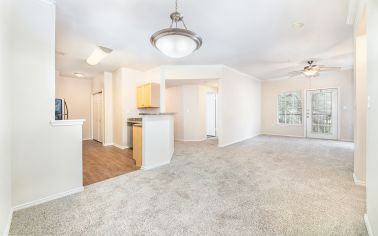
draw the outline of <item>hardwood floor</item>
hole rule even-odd
[[[132,158],[132,150],[128,149],[123,150],[113,146],[109,146],[105,147],[99,142],[90,140],[91,141],[83,141],[83,180],[84,186],[92,184],[98,182],[133,171],[139,169],[135,164],[135,162]]]

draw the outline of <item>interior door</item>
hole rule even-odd
[[[93,95],[93,130],[93,139],[99,142],[103,142],[102,116],[102,106],[103,108],[102,101],[102,93],[98,93]]]
[[[306,129],[307,137],[313,138],[328,139],[338,139],[338,103],[337,99],[338,97],[338,93],[337,89],[319,89],[317,90],[311,90],[307,91],[307,112],[306,116],[307,120],[307,127]]]
[[[207,96],[207,118],[207,135],[210,136],[216,136],[216,94],[214,93],[208,93]]]

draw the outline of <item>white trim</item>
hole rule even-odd
[[[143,170],[149,170],[162,166],[170,164],[170,161],[165,161],[167,162],[163,162],[156,164],[147,166],[143,166],[143,164],[140,169]]]
[[[354,172],[353,175],[353,180],[356,185],[362,186],[366,186],[366,185],[365,181],[362,181],[358,180]]]
[[[304,103],[303,97],[304,91],[302,90],[294,90],[290,91],[286,91],[280,92],[277,96],[277,101],[276,99],[277,104],[276,111],[276,124],[277,126],[290,127],[295,127],[304,126],[304,108],[305,108],[303,103]],[[285,94],[296,93],[296,92],[300,92],[301,98],[300,96],[301,108],[302,113],[301,116],[301,123],[297,124],[293,124],[281,123],[279,121],[279,98]]]
[[[104,142],[105,138],[105,113],[104,94],[104,90],[102,89],[96,92],[92,92],[91,97],[91,136],[93,140],[95,140],[93,137],[93,125],[94,127],[93,118],[93,105],[94,99],[93,99],[95,95],[100,94],[101,94],[101,98],[102,102],[100,103],[102,104],[101,111],[102,109],[101,116],[102,136],[102,140],[99,142],[104,143],[105,141]],[[99,141],[98,139],[97,141]]]
[[[305,137],[308,138],[317,139],[330,140],[336,140],[336,141],[340,139],[341,129],[341,105],[340,107],[341,102],[341,98],[340,87],[324,87],[326,88],[320,87],[322,88],[309,88],[305,90],[306,97],[305,104],[306,104],[305,107],[306,117],[305,115],[306,123],[305,121],[306,126],[304,127],[305,133]],[[310,98],[306,95],[308,95],[308,92],[320,90],[332,90],[330,89],[335,89],[337,94],[337,99],[336,103],[337,109],[337,134],[335,139],[334,138],[328,139],[330,138],[314,137],[309,137],[308,130],[308,124],[307,119],[308,121],[307,114],[308,109],[307,103],[308,103],[307,99]]]
[[[78,187],[64,192],[51,195],[38,200],[35,200],[31,202],[18,205],[18,206],[13,207],[13,211],[16,211],[34,206],[54,200],[71,195],[77,193],[82,192],[84,191],[84,187]]]
[[[352,142],[353,143],[354,142],[353,139],[339,139],[336,141],[347,142]]]
[[[131,147],[128,146],[124,146],[116,144],[110,144],[120,149],[127,149]]]
[[[364,214],[364,221],[366,226],[367,232],[368,230],[368,235],[370,236],[374,236],[373,233],[371,225],[367,214]]]
[[[54,120],[50,121],[50,125],[54,127],[63,126],[82,126],[85,121],[85,119],[77,119],[75,120]]]
[[[103,143],[103,146],[114,146],[114,144],[112,143]]]
[[[86,141],[93,140],[93,138],[83,138],[82,141]]]
[[[184,142],[200,142],[205,141],[208,139],[206,138],[204,139],[175,139],[175,141]]]
[[[7,223],[3,233],[4,236],[8,236],[9,234],[10,229],[13,215],[13,209],[10,209],[10,210]]]
[[[262,131],[261,135],[274,136],[288,137],[297,138],[301,138],[312,139],[314,138],[309,138],[305,136],[290,135],[280,134],[275,134],[263,132]],[[329,140],[344,142],[353,142],[353,140],[345,139],[339,139],[335,140],[331,139]],[[329,139],[325,139],[323,140],[327,140]]]
[[[223,68],[227,69],[242,76],[250,77],[252,79],[258,82],[261,82],[262,80],[256,77],[249,74],[247,74],[231,67],[224,65],[223,64]],[[224,77],[223,75],[222,79]]]
[[[224,147],[232,145],[238,143],[251,139],[260,135],[261,134],[256,134],[258,135],[255,135],[245,138],[239,140],[224,144],[220,145],[222,144],[218,144],[218,147]]]
[[[262,134],[261,132],[261,135],[272,136],[283,137],[298,138],[306,138],[305,136],[289,135],[279,134],[275,134],[267,133],[263,132]]]

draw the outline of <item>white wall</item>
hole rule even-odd
[[[179,87],[174,87],[168,88],[165,90],[166,106],[166,110],[170,112],[174,112],[175,113],[174,118],[174,139],[177,140],[183,140],[185,139],[184,128],[184,109],[183,90],[184,90],[183,86],[177,86]]]
[[[83,127],[83,139],[92,139],[91,128],[91,100],[92,84],[92,80],[88,79],[74,78],[60,76],[56,78],[56,98],[66,99],[65,100],[67,104],[69,115],[68,119],[85,119]]]
[[[113,91],[113,144],[121,148],[126,148],[130,146],[130,138],[127,131],[127,118],[133,118],[138,117],[140,112],[136,107],[136,87],[144,83],[145,79],[143,72],[126,68],[121,68],[113,73],[113,87],[112,85]]]
[[[104,74],[101,74],[92,79],[91,84],[91,94],[100,92],[104,90]]]
[[[152,70],[147,74],[156,80],[156,78],[159,74],[160,78],[160,83],[161,89],[160,100],[161,104],[160,109],[161,112],[165,112],[166,108],[165,87],[166,89],[165,82],[167,80],[184,80],[188,79],[193,80],[202,80],[213,79],[215,80],[221,78],[223,74],[223,70],[224,66],[220,65],[185,65],[183,66],[162,66],[157,69],[156,68]]]
[[[104,145],[111,145],[113,142],[113,94],[112,77],[112,73],[108,72],[104,72],[103,86],[103,94],[104,102],[103,100],[104,108]]]
[[[375,0],[368,0],[368,26],[367,33],[368,57],[367,61],[368,71],[368,95],[370,98],[367,115],[367,139],[366,154],[367,152],[366,161],[366,181],[367,203],[367,215],[372,231],[372,235],[378,235],[378,147],[377,143],[378,137],[378,69],[378,14],[378,2]]]
[[[355,41],[355,48],[356,52],[355,59],[355,78],[354,82],[355,96],[354,133],[355,152],[354,153],[354,177],[356,182],[363,184],[366,180],[366,132],[367,110],[367,43],[366,30],[363,35],[358,36]]]
[[[179,80],[206,80],[210,79],[219,80],[218,97],[218,113],[217,126],[219,146],[225,146],[251,138],[260,134],[261,126],[261,84],[260,80],[223,65],[204,65],[198,66],[192,65],[190,66],[166,66],[162,67],[161,78],[161,86],[165,86],[165,81],[170,79]],[[165,91],[161,95],[161,112],[167,111],[166,104]]]
[[[55,78],[55,6],[48,1],[32,0],[12,1],[13,8],[11,12],[12,18],[12,44],[9,48],[12,57],[8,57],[10,64],[12,87],[12,198],[12,204],[16,209],[59,196],[82,189],[82,126],[65,126],[53,127],[50,123],[54,118]]]
[[[339,88],[339,102],[340,140],[353,141],[354,102],[353,79],[353,70],[346,70],[343,71],[321,74],[320,77],[309,79],[304,77],[281,80],[271,80],[262,82],[262,133],[266,134],[303,137],[305,134],[304,121],[302,125],[281,125],[277,123],[277,103],[278,95],[283,92],[296,91],[302,91],[302,103],[305,104],[305,91],[309,89],[326,88]]]
[[[175,140],[184,141],[202,141],[207,138],[206,129],[206,96],[207,92],[213,92],[217,90],[207,86],[197,84],[199,85],[184,85],[165,89],[166,103],[166,107],[167,111],[176,113],[174,117],[175,136]]]
[[[253,77],[239,72],[235,70],[225,67],[222,77],[219,81],[218,100],[218,121],[217,126],[219,142],[218,146],[225,146],[251,138],[260,134],[261,124],[261,82]]]
[[[123,106],[123,96],[122,92],[123,78],[123,69],[121,68],[113,73],[112,89],[113,97],[113,144],[119,146],[119,147],[126,146],[126,145],[123,140],[123,123],[122,125],[123,118],[122,114]]]
[[[10,97],[11,81],[10,74],[8,71],[8,60],[10,55],[8,50],[9,46],[9,24],[10,0],[0,0],[0,74],[0,108],[1,112],[0,119],[0,210],[0,235],[6,235],[9,227],[9,219],[11,212],[11,128],[11,102]]]
[[[184,86],[183,94],[184,106],[184,130],[185,140],[202,141],[206,139],[206,107],[204,106],[206,103],[206,99],[203,95],[204,93],[201,88],[201,86],[196,86],[190,85],[188,86]]]

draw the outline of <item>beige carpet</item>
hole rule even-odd
[[[170,165],[148,171],[138,171],[86,187],[84,192],[15,213],[11,227],[11,235],[233,235],[265,235],[269,236],[280,235],[348,235],[352,236],[367,235],[363,220],[365,201],[364,188],[354,185],[352,178],[353,162],[353,147],[352,143],[277,137],[262,136],[225,148],[217,148],[214,140],[198,143],[177,143],[175,155]]]

